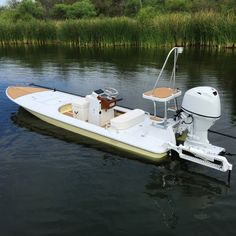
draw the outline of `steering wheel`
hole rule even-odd
[[[116,88],[112,88],[108,87],[110,88],[106,88],[104,89],[104,93],[108,98],[109,99],[116,98],[119,94],[118,90],[114,89]]]

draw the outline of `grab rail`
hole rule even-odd
[[[173,79],[173,88],[175,85],[175,78],[176,64],[178,56],[178,54],[182,53],[183,51],[183,47],[175,47],[171,49],[167,56],[165,61],[159,74],[154,86],[152,90],[153,90],[153,93],[161,77],[165,67],[167,63],[169,58],[173,51],[174,51],[175,55],[174,53],[174,64],[172,73],[170,83]]]

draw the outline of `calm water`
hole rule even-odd
[[[131,107],[140,107],[151,112],[152,104],[142,99],[141,94],[152,87],[168,50],[145,50],[129,49],[92,50],[65,48],[42,47],[42,48],[11,48],[0,49],[0,104],[1,108],[0,123],[0,235],[145,235],[236,235],[236,169],[232,172],[231,187],[226,186],[227,175],[190,163],[178,160],[164,163],[158,166],[137,161],[131,156],[54,127],[35,118],[6,98],[5,90],[8,85],[25,85],[32,82],[86,95],[93,90],[107,86],[117,88],[124,99],[121,103]],[[194,86],[209,85],[219,90],[222,104],[222,117],[212,129],[236,136],[236,52],[222,51],[186,50],[179,59],[179,68],[176,85],[184,91]],[[213,143],[225,147],[228,152],[236,153],[236,140],[210,134],[210,138]],[[236,155],[228,158],[236,168]],[[170,68],[164,74],[170,75]]]

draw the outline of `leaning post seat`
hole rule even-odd
[[[128,112],[121,115],[110,120],[111,127],[118,130],[122,130],[130,128],[138,124],[143,122],[145,119],[145,113],[143,110],[139,109],[133,109],[135,110],[128,111]]]
[[[143,99],[147,99],[152,101],[154,106],[154,115],[155,117],[157,112],[156,103],[160,102],[164,103],[165,108],[164,113],[164,118],[163,118],[161,123],[162,123],[166,124],[167,118],[167,112],[168,110],[173,111],[177,111],[178,107],[177,106],[177,102],[176,98],[180,96],[181,95],[181,91],[179,89],[175,88],[176,66],[177,59],[179,54],[183,52],[183,48],[181,47],[176,47],[172,48],[167,56],[165,61],[161,69],[154,86],[152,90],[143,93]],[[159,87],[157,86],[162,75],[165,67],[168,61],[168,60],[172,53],[173,53],[174,57],[173,58],[173,67],[172,72],[169,83],[169,87]],[[174,100],[174,105],[175,103],[174,109],[172,108],[168,108],[167,104],[170,100]]]
[[[144,93],[143,94],[143,98],[148,99],[153,101],[162,102],[166,102],[171,100],[181,95],[181,91],[179,89],[166,87],[160,87],[153,89]]]
[[[165,123],[167,119],[167,112],[168,108],[167,104],[170,100],[174,100],[175,106],[175,110],[177,110],[177,103],[176,98],[180,96],[182,91],[176,88],[164,87],[158,87],[144,93],[143,94],[143,98],[146,99],[150,100],[153,102],[154,108],[154,116],[157,116],[157,113],[156,102],[159,102],[164,103],[165,108],[164,111],[164,116],[161,122],[158,123]]]

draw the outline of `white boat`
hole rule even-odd
[[[221,153],[225,151],[223,148],[210,144],[208,140],[208,129],[220,118],[221,114],[220,98],[218,93],[213,87],[196,87],[187,91],[184,95],[181,110],[177,106],[177,98],[181,95],[181,91],[175,87],[175,81],[176,63],[179,53],[182,53],[183,48],[179,47],[175,47],[169,53],[161,70],[154,87],[149,91],[143,93],[143,98],[151,101],[154,106],[154,114],[152,115],[141,109],[130,109],[117,105],[119,99],[117,99],[118,91],[112,88],[99,89],[84,97],[44,87],[30,86],[26,87],[18,86],[11,86],[7,88],[6,93],[8,98],[40,119],[54,125],[104,143],[138,154],[139,157],[156,162],[164,158],[173,150],[179,154],[179,157],[196,163],[216,169],[223,172],[232,170],[232,166]],[[169,87],[158,87],[158,83],[162,75],[162,73],[171,55],[173,55],[174,65]],[[161,118],[157,116],[157,104],[164,104],[164,117]],[[177,141],[177,137],[187,133],[185,141],[181,145]],[[172,118],[168,118],[168,112],[174,112]],[[170,107],[172,103],[174,107]]]

